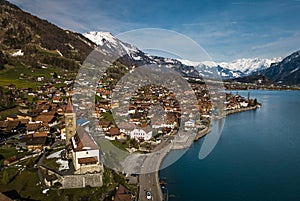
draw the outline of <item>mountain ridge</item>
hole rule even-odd
[[[95,43],[100,47],[105,45],[112,48],[118,49],[126,54],[119,58],[123,64],[140,66],[145,65],[151,65],[156,64],[158,67],[163,66],[167,68],[171,68],[179,73],[183,76],[195,77],[199,77],[199,72],[192,66],[188,66],[183,64],[179,61],[175,59],[161,57],[159,56],[153,56],[146,53],[140,50],[134,46],[130,44],[124,42],[120,40],[108,32],[103,32],[92,31],[82,34],[87,38]]]
[[[187,65],[191,65],[195,66],[195,68],[201,71],[204,69],[215,68],[217,68],[220,75],[223,79],[230,79],[252,75],[256,72],[269,68],[272,64],[281,61],[281,60],[280,56],[279,58],[266,59],[258,58],[250,59],[252,58],[244,58],[235,60],[231,62],[219,62],[209,61],[197,62],[193,62],[186,60],[179,60],[183,63]]]
[[[93,42],[87,39],[80,34],[71,31],[65,30],[43,19],[41,19],[22,10],[18,7],[4,0],[0,0],[0,5],[0,50],[9,63],[14,63],[16,62],[27,67],[35,67],[45,65],[57,65],[67,69],[79,68],[79,64],[82,63],[87,56],[96,46]],[[19,51],[23,54],[13,55]]]
[[[278,84],[291,85],[299,85],[300,83],[300,50],[294,52],[288,56],[284,58],[281,62],[271,65],[271,67],[262,71],[261,71],[256,74],[262,74],[265,76],[269,77],[274,82]]]
[[[166,58],[157,56],[152,56],[140,50],[132,45],[121,41],[110,33],[93,31],[83,34],[77,33],[62,29],[46,20],[41,19],[28,13],[23,11],[18,7],[4,0],[0,0],[0,70],[8,65],[13,66],[21,66],[29,68],[54,67],[73,70],[79,69],[81,65],[89,54],[98,46],[104,45],[109,46],[114,46],[126,53],[120,60],[126,65],[132,65],[136,66],[152,64],[159,66],[165,66],[173,69],[184,76],[193,77],[205,77],[214,78],[219,74],[222,79],[233,79],[239,77],[263,75],[271,79],[274,83],[281,84],[300,84],[300,51],[295,52],[283,59],[279,58],[267,59],[253,58],[255,59],[239,59],[232,62],[213,62],[209,61],[199,62],[195,62],[179,59]]]

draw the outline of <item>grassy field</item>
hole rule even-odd
[[[33,80],[23,79],[19,79],[21,74],[25,75],[25,76],[34,78],[34,79],[38,77],[43,77],[47,79],[51,78],[53,76],[51,74],[55,72],[59,75],[60,75],[65,72],[64,71],[63,69],[59,68],[55,68],[51,67],[47,68],[29,68],[17,63],[16,63],[12,65],[5,65],[5,69],[1,70],[0,73],[0,86],[5,86],[10,84],[14,84],[18,88],[26,87],[35,88],[38,86],[40,86],[45,83],[43,82],[38,82]]]
[[[55,162],[59,159],[55,158],[50,158],[52,159],[45,159],[43,162],[46,166],[52,169],[58,170],[59,166],[60,165]]]
[[[39,186],[39,179],[37,173],[37,169],[31,168],[22,168],[11,167],[3,169],[0,173],[0,186],[1,192],[5,192],[14,190],[23,198],[30,198],[37,197],[41,198],[45,195],[43,195]],[[32,166],[34,159],[27,159],[29,160],[23,162],[24,164],[28,166]],[[43,199],[39,199],[37,200],[41,200]]]
[[[0,155],[2,155],[1,159],[2,158],[1,160],[0,158],[0,164],[6,159],[11,157],[14,156],[21,157],[25,156],[27,152],[23,151],[25,152],[18,152],[15,148],[5,147],[0,147]]]
[[[111,141],[105,140],[96,140],[98,144],[105,155],[104,154],[104,159],[106,163],[109,167],[121,167],[120,162],[125,160],[129,153],[128,151],[123,151],[125,150],[120,149],[111,143]]]
[[[15,191],[15,195],[19,195],[22,199],[29,198],[34,200],[53,201],[53,200],[70,201],[86,200],[93,201],[103,200],[103,198],[108,196],[119,184],[122,184],[132,191],[135,194],[137,194],[137,186],[132,185],[128,185],[122,175],[117,173],[110,169],[105,168],[103,179],[104,185],[101,187],[89,187],[78,189],[62,189],[52,188],[45,194],[42,193],[42,189],[40,185],[38,176],[36,168],[32,168],[32,166],[34,159],[30,159],[22,162],[22,166],[28,166],[19,168],[12,167],[3,169],[0,173],[0,192],[4,192]]]
[[[122,150],[126,152],[127,152],[129,151],[125,148],[129,148],[128,147],[129,142],[128,141],[124,141],[114,140],[112,141],[110,141],[113,145]]]
[[[19,113],[19,108],[17,107],[13,107],[15,108],[12,108],[0,111],[0,120],[5,120],[6,118],[7,117],[14,114],[19,114],[20,112]]]

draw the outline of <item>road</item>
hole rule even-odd
[[[45,184],[43,176],[41,172],[40,166],[44,164],[43,163],[45,156],[45,152],[43,151],[39,154],[42,154],[39,159],[37,163],[38,174],[41,185],[43,189],[46,189],[47,187]],[[51,146],[51,148],[53,148],[57,145],[63,142],[59,140],[57,141],[55,141]]]
[[[148,155],[147,156],[144,161],[141,168],[141,173],[139,177],[139,201],[147,201],[146,194],[147,191],[151,192],[151,200],[156,201],[161,201],[162,199],[162,193],[160,187],[160,185],[158,179],[158,173],[160,166],[161,163],[163,159],[167,154],[170,150],[172,146],[169,142],[168,139],[164,145],[164,148],[154,152]]]
[[[163,142],[152,151],[152,153],[147,155],[144,160],[141,167],[141,173],[139,177],[139,201],[147,201],[146,194],[147,190],[151,192],[152,196],[151,200],[158,201],[162,201],[163,197],[162,193],[158,179],[158,172],[162,161],[167,154],[173,149],[185,149],[189,147],[192,143],[195,138],[194,132],[184,132],[181,137],[177,136],[177,137],[170,136],[163,140]]]
[[[160,187],[160,186],[156,184],[158,183],[156,174],[158,173],[157,172],[153,173],[149,173],[141,175],[140,174],[139,180],[140,188],[139,199],[137,200],[141,201],[145,200],[145,201],[149,200],[146,197],[146,193],[147,191],[151,192],[152,197],[151,200],[156,201],[161,201],[162,199],[162,197]]]

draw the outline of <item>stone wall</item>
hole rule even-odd
[[[61,189],[81,188],[83,188],[87,186],[96,187],[101,187],[103,184],[103,172],[86,174],[68,175],[62,175],[55,172],[46,168],[41,166],[40,168],[48,175],[54,175],[58,178],[54,180],[56,181],[48,182],[45,179],[44,182],[49,188],[52,182],[53,185],[54,184],[57,182],[58,182],[62,185]]]
[[[84,174],[88,173],[101,172],[103,171],[103,166],[99,164],[95,164],[93,165],[82,165],[79,169],[74,172],[74,174]]]
[[[76,175],[68,175],[62,176],[59,180],[59,181],[62,185],[61,189],[79,188],[83,188],[87,186],[96,187],[101,187],[103,184],[103,179],[102,181],[103,174],[101,173],[96,173],[92,174]]]

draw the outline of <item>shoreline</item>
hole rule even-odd
[[[261,107],[261,105],[257,104],[257,105],[249,107],[236,109],[232,110],[225,111],[225,115],[220,118],[226,118],[227,115],[229,115],[246,111],[255,110]],[[208,134],[209,134],[211,130],[209,129],[211,128],[207,127],[206,128],[197,133],[197,134],[194,139],[192,143],[193,143],[204,137]],[[161,199],[159,200],[163,200],[163,194],[161,188],[161,186],[159,180],[160,180],[159,175],[159,170],[155,172],[156,182],[157,187],[159,190],[159,196]],[[168,152],[163,155],[161,155],[159,162],[158,160],[159,165],[158,165],[160,168],[161,164],[169,152]],[[183,149],[185,148],[187,147],[183,147]]]
[[[257,105],[249,107],[242,108],[231,110],[229,110],[225,111],[225,117],[228,115],[236,113],[244,112],[245,111],[256,110],[256,109],[261,107],[261,105],[257,104]]]

